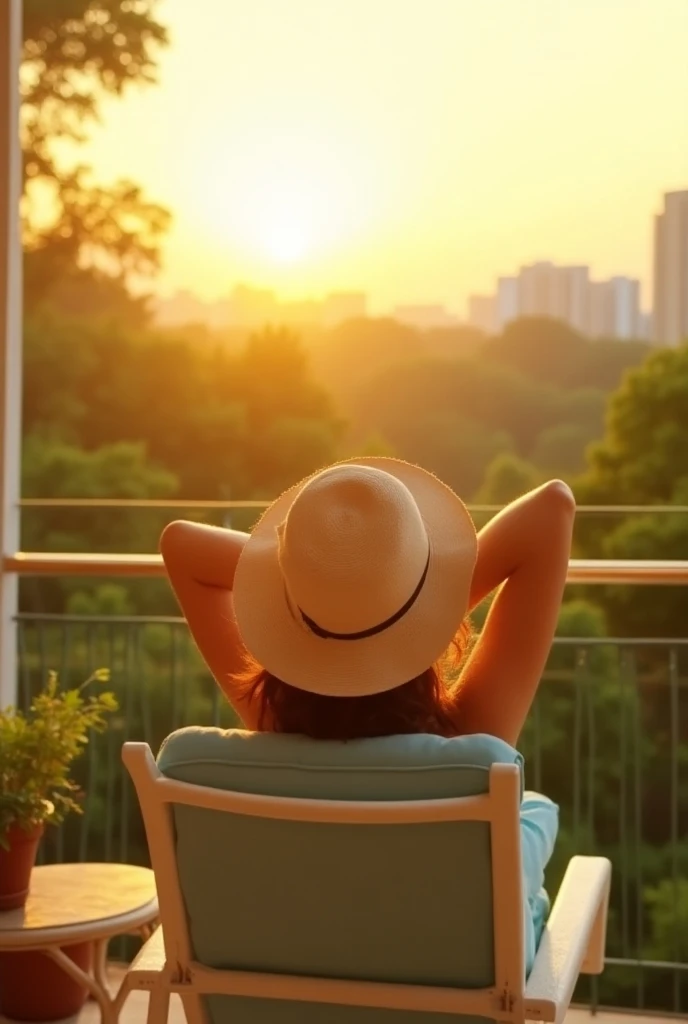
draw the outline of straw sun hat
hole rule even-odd
[[[452,490],[427,471],[400,460],[369,457],[337,463],[289,489],[268,508],[248,539],[236,568],[233,595],[237,625],[246,648],[265,669],[284,682],[306,691],[333,696],[363,696],[390,690],[424,672],[446,651],[465,614],[477,551],[476,532],[468,511]]]

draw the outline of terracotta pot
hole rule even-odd
[[[34,1022],[57,1021],[77,1015],[84,1005],[89,991],[66,974],[61,967],[44,953],[35,951],[0,952],[0,1015],[12,1021],[29,1021]],[[62,947],[62,951],[88,974],[92,971],[92,942],[83,942],[78,944]]]
[[[0,847],[0,911],[22,907],[26,902],[29,892],[30,878],[35,862],[38,845],[45,827],[41,824],[27,831],[16,825],[11,826],[5,836],[9,841],[9,850]]]

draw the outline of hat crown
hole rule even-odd
[[[359,464],[333,466],[311,478],[296,496],[280,529],[279,561],[290,602],[322,629],[338,634],[355,633],[373,628],[398,613],[417,587],[428,562],[429,542],[425,525],[413,495],[402,481],[383,470]]]

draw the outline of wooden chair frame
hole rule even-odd
[[[598,974],[603,970],[611,867],[609,860],[597,857],[573,857],[544,931],[529,979],[525,984],[519,807],[520,803],[520,773],[517,765],[493,764],[489,776],[489,792],[483,795],[431,800],[372,802],[273,797],[220,790],[168,779],[160,773],[147,743],[129,742],[123,746],[123,760],[133,779],[141,807],[158,893],[161,924],[130,965],[119,998],[120,1007],[131,989],[150,990],[148,1024],[166,1024],[171,993],[181,996],[188,1024],[208,1024],[202,996],[217,994],[478,1016],[512,1024],[533,1020],[557,1024],[564,1019],[579,973]],[[488,821],[491,831],[494,924],[495,984],[487,989],[468,989],[271,974],[210,968],[194,960],[175,857],[174,803],[233,813],[290,821],[385,825],[455,821]]]

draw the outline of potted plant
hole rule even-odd
[[[22,907],[27,899],[38,845],[46,824],[59,824],[70,811],[81,812],[78,787],[70,774],[72,763],[82,753],[92,731],[102,731],[106,725],[106,715],[118,709],[115,697],[109,692],[87,695],[83,691],[91,683],[109,681],[109,670],[99,669],[79,688],[60,691],[56,673],[50,673],[45,687],[33,699],[27,714],[13,707],[0,711],[0,912]],[[77,1014],[86,1000],[87,989],[69,976],[44,953],[31,951],[8,951],[0,953],[0,1014],[15,1020],[34,1021],[57,1020]],[[83,942],[61,949],[65,954],[87,972],[92,967],[92,942]]]
[[[23,906],[27,898],[38,845],[46,824],[59,824],[70,811],[79,812],[78,787],[70,775],[72,763],[84,749],[92,730],[101,731],[106,727],[106,715],[118,709],[116,699],[110,691],[87,695],[83,692],[90,683],[109,681],[109,670],[100,668],[78,688],[60,691],[56,672],[50,672],[46,685],[33,699],[27,713],[12,707],[0,711],[0,911]]]

